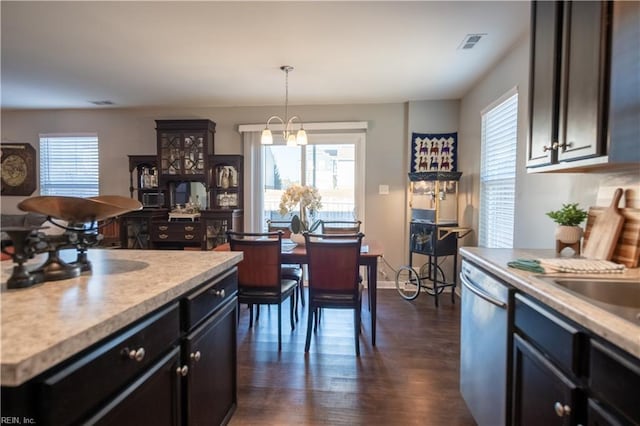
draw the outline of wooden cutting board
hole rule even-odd
[[[624,219],[623,227],[615,247],[613,255],[611,260],[616,263],[623,264],[629,268],[637,268],[640,262],[640,209],[636,208],[623,208],[619,210]],[[591,235],[591,230],[596,218],[605,211],[606,207],[593,207],[589,209],[589,213],[585,230],[584,241],[585,246],[587,245]]]
[[[624,223],[624,218],[619,211],[618,205],[623,193],[622,188],[617,188],[614,194],[611,205],[596,217],[590,231],[590,236],[583,250],[583,256],[587,258],[598,259],[611,260]]]

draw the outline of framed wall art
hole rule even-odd
[[[412,133],[411,144],[411,159],[410,172],[416,172],[445,171],[457,171],[457,132],[455,133],[430,134],[416,133]]]
[[[26,143],[0,143],[1,157],[1,195],[29,196],[36,190],[36,151],[30,144]]]

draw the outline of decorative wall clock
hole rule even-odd
[[[27,196],[32,194],[36,188],[36,153],[34,148],[28,143],[3,143],[0,145],[1,155],[1,195],[18,195]]]

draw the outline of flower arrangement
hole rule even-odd
[[[298,214],[294,214],[291,219],[291,230],[294,234],[298,234],[304,231],[309,231],[311,232],[317,228],[320,222],[318,220],[310,226],[307,220],[308,215],[313,216],[318,210],[322,208],[321,197],[317,189],[311,186],[304,186],[297,184],[293,184],[283,192],[279,206],[279,213],[283,216],[290,213],[298,209]]]

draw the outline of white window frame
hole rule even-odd
[[[329,144],[332,139],[336,143],[355,143],[355,213],[357,218],[363,221],[362,229],[364,232],[365,204],[365,171],[366,137],[367,122],[336,122],[334,123],[305,123],[304,127],[307,132],[309,144]],[[265,220],[263,213],[263,192],[264,188],[263,179],[263,150],[260,141],[260,134],[264,128],[264,124],[239,125],[239,131],[244,134],[245,187],[244,218],[244,227],[246,232],[261,232]],[[282,131],[282,125],[270,126],[274,134],[274,144],[281,140],[276,133]]]
[[[481,149],[479,231],[478,245],[482,247],[497,248],[512,248],[514,239],[515,206],[517,166],[518,126],[518,91],[516,86],[500,97],[481,112]],[[511,120],[506,124],[502,120]],[[487,126],[493,127],[487,131]]]
[[[99,139],[97,133],[71,133],[67,134],[39,134],[39,189],[40,195],[58,195],[83,197],[98,196],[100,192],[100,172],[99,167],[100,163],[99,144]],[[90,172],[83,172],[82,168],[77,167],[79,158],[69,157],[62,160],[56,164],[51,164],[52,160],[49,155],[50,148],[45,147],[49,141],[58,142],[62,142],[66,140],[70,143],[74,143],[72,139],[95,139],[95,168]],[[47,170],[50,168],[57,168],[64,168],[67,178],[69,179],[56,181],[55,178],[51,178]],[[69,185],[68,182],[86,182],[90,182],[81,186],[70,186],[71,190],[63,190],[62,187]]]

